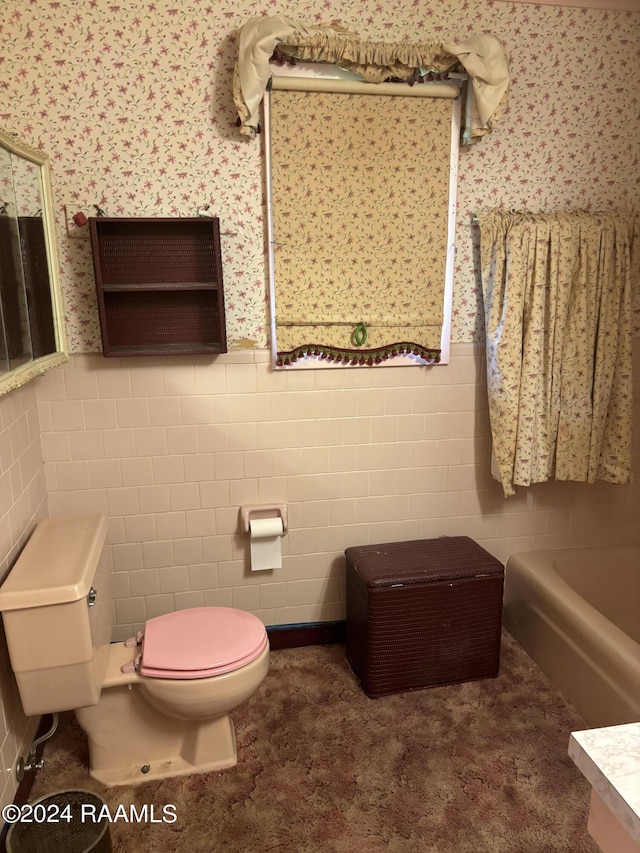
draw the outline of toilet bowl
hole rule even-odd
[[[107,526],[106,517],[91,515],[46,519],[39,524],[0,590],[0,603],[10,656],[26,715],[73,710],[88,739],[91,775],[106,785],[133,784],[151,779],[220,770],[237,764],[236,738],[230,713],[257,690],[268,672],[269,646],[264,624],[253,614],[226,607],[199,607],[149,619],[139,635],[126,643],[109,643],[115,608],[110,593],[109,550],[104,548]]]

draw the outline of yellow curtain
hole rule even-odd
[[[592,215],[581,212],[536,215],[519,212],[489,211],[480,215],[482,284],[485,316],[488,396],[495,460],[505,495],[512,495],[517,487],[554,479],[590,482],[600,479],[614,483],[629,483],[631,476],[631,433],[632,411],[631,254],[634,217],[621,215]]]

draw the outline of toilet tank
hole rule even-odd
[[[38,525],[0,588],[0,604],[10,658],[25,713],[31,715],[65,711],[96,704],[99,698],[106,668],[114,616],[114,604],[111,592],[111,575],[110,550],[104,547],[107,531],[107,519],[102,515],[81,515],[43,519]]]

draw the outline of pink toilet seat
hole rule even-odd
[[[260,619],[248,612],[226,607],[199,607],[170,613],[147,620],[145,627],[139,671],[142,676],[171,679],[195,679],[212,677],[235,671],[257,659],[268,645],[266,629]]]

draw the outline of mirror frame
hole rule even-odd
[[[65,330],[56,235],[53,199],[50,171],[50,163],[48,155],[26,143],[13,133],[0,129],[0,145],[14,155],[25,159],[39,167],[40,177],[43,227],[47,252],[47,262],[57,351],[32,360],[0,376],[0,396],[21,387],[31,380],[51,369],[69,361]]]

